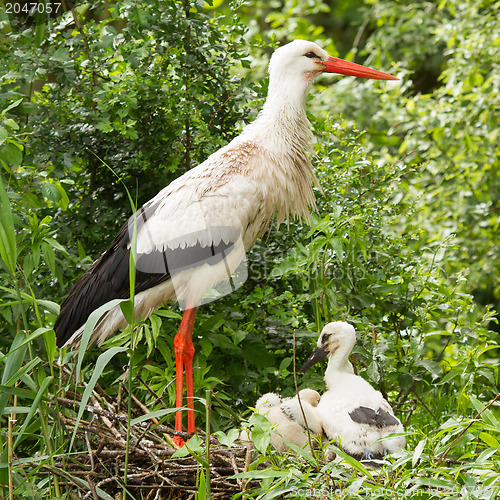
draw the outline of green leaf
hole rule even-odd
[[[360,462],[346,453],[340,448],[336,447],[334,452],[343,459],[346,463],[350,465],[356,470],[363,475],[367,477],[373,481],[375,481],[370,471]]]
[[[4,127],[0,126],[0,145],[4,143],[8,136],[8,132],[7,131]]]
[[[238,429],[234,428],[232,429],[231,429],[226,433],[219,431],[214,434],[220,443],[224,446],[231,447],[234,442],[238,439],[240,433]]]
[[[398,380],[401,390],[407,390],[411,388],[414,382],[414,380],[413,376],[408,373],[404,373],[400,375],[399,374]]]
[[[42,359],[38,356],[22,364],[16,372],[12,375],[10,379],[5,382],[6,385],[11,386],[23,379],[25,379],[26,375],[30,373],[36,366],[42,363]]]
[[[120,307],[123,314],[128,324],[133,324],[135,320],[134,311],[134,304],[132,300],[128,299],[129,300],[124,300],[120,303]]]
[[[257,450],[262,454],[266,454],[268,446],[270,445],[271,440],[271,436],[269,431],[264,430],[260,427],[254,426],[251,432],[251,438],[254,445]]]
[[[69,200],[68,193],[66,193],[66,191],[62,186],[60,182],[57,182],[55,185],[61,196],[58,203],[62,210],[66,210],[68,208],[69,204]]]
[[[55,203],[58,203],[61,199],[61,194],[55,185],[48,181],[42,184],[41,189],[43,196],[49,200]]]
[[[20,128],[16,121],[11,118],[5,118],[3,122],[5,125],[13,130],[19,130]],[[1,141],[0,143],[1,145]]]
[[[191,455],[201,463],[205,466],[206,465],[205,461],[201,458],[200,454],[204,452],[203,446],[204,442],[198,435],[194,435],[178,450],[172,455],[172,458],[179,458]]]
[[[199,473],[199,476],[198,491],[195,496],[196,500],[205,500],[207,499],[206,492],[206,483],[205,478],[204,469],[202,468]]]
[[[284,470],[274,469],[265,469],[263,470],[257,469],[250,471],[236,474],[231,477],[237,478],[256,479],[256,480],[261,479],[265,479],[272,478],[270,479],[284,478],[289,476],[289,472]]]
[[[155,315],[159,316],[173,319],[180,320],[182,319],[182,315],[171,309],[162,309],[155,311]]]
[[[0,151],[0,158],[8,164],[15,166],[19,166],[22,162],[23,158],[23,153],[19,146],[15,144],[11,143],[6,143]]]
[[[10,357],[20,349],[25,349],[28,344],[46,332],[52,330],[49,328],[41,327],[36,330],[28,335],[24,331],[20,331],[16,336],[10,347],[9,352],[5,355],[1,355],[0,362],[9,357]],[[9,290],[4,287],[0,287],[0,289]]]
[[[312,464],[316,462],[313,456],[309,450],[303,448],[296,445],[295,444],[288,441],[284,440],[285,444],[286,444],[294,451],[308,462]],[[311,433],[311,440],[313,440],[314,436],[312,432]]]
[[[490,447],[492,447],[500,449],[500,442],[494,437],[492,435],[485,432],[481,432],[479,435],[479,438]]]
[[[7,359],[4,365],[4,369],[2,374],[1,383],[2,385],[6,385],[11,380],[15,373],[19,371],[23,365],[24,358],[27,348],[27,343],[25,342],[26,336],[25,332],[20,331],[15,337],[10,347],[8,355],[2,357],[2,362],[6,357]],[[8,402],[10,395],[6,393],[0,393],[0,416]]]
[[[423,439],[417,445],[413,454],[412,461],[412,466],[414,469],[416,465],[422,454],[425,447],[426,441],[427,440]]]
[[[64,46],[61,46],[50,56],[53,61],[65,63],[63,62],[68,62],[72,59],[68,51]]]
[[[23,102],[24,98],[21,98],[13,102],[4,109],[3,109],[1,114],[5,116],[9,111],[17,107],[18,106]]]
[[[423,366],[434,378],[438,377],[441,375],[442,371],[440,366],[436,361],[427,359],[422,359],[416,362],[416,364]]]
[[[42,9],[37,9],[35,12],[36,27],[35,30],[35,47],[39,47],[43,41],[44,37],[45,29],[45,20],[46,22],[45,14]]]
[[[476,397],[471,394],[469,397],[474,407],[479,414],[481,411],[481,418],[500,432],[500,423],[497,419],[493,414],[489,408],[485,409],[487,406],[480,402]]]
[[[34,399],[37,393],[36,392],[25,389],[3,385],[0,385],[0,390],[3,394],[4,393],[12,395],[15,395],[19,397],[24,398]]]
[[[52,246],[46,241],[42,241],[41,246],[44,258],[44,260],[52,274],[54,277],[57,273],[56,264],[56,258],[55,253]]]

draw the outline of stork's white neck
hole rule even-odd
[[[263,111],[265,113],[269,111],[272,112],[277,109],[283,108],[297,115],[305,114],[305,104],[312,82],[312,78],[305,75],[295,76],[295,78],[287,78],[286,75],[278,75],[270,74],[268,94]]]
[[[264,106],[256,120],[247,126],[237,140],[254,144],[259,153],[259,160],[254,162],[248,175],[256,177],[269,212],[269,220],[275,217],[278,224],[290,216],[309,220],[310,209],[315,209],[315,200],[312,184],[319,185],[310,160],[307,154],[311,149],[312,135],[305,110],[305,103],[310,82],[304,80],[295,86],[280,78],[276,79],[271,75],[268,96]],[[281,90],[279,82],[284,86]]]
[[[252,133],[258,136],[262,133],[267,147],[274,142],[281,147],[296,149],[303,151],[309,150],[312,137],[310,130],[310,124],[307,118],[305,107],[308,93],[313,79],[307,79],[304,75],[300,77],[288,78],[284,75],[270,74],[268,95],[264,105],[258,117],[250,126]]]

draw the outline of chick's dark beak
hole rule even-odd
[[[322,360],[327,356],[328,352],[324,346],[320,346],[322,347],[317,347],[316,349],[307,360],[300,369],[298,373],[303,373],[311,367]]]

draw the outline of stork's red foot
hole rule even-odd
[[[180,409],[183,405],[183,375],[185,369],[186,377],[186,387],[188,414],[188,432],[195,433],[195,427],[194,409],[193,394],[193,380],[192,361],[195,352],[192,341],[192,334],[196,312],[196,308],[186,308],[181,323],[179,330],[174,340],[174,348],[176,363],[176,407]],[[182,431],[182,410],[176,411],[175,430]],[[179,436],[174,436],[175,442],[180,446],[184,445],[184,440]]]

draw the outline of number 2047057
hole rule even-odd
[[[49,2],[6,2],[5,4],[6,14],[17,14],[24,13],[28,15],[33,15],[37,12],[41,14],[42,13],[52,14],[52,12],[57,13],[61,7],[61,3]]]

